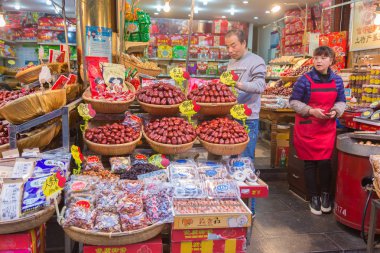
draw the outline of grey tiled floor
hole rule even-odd
[[[284,181],[268,181],[270,191],[269,196],[263,199],[256,199],[256,217],[254,223],[252,240],[247,252],[252,253],[289,253],[312,252],[365,252],[366,246],[360,237],[360,233],[337,222],[332,214],[325,214],[321,216],[316,216],[310,213],[308,203],[287,190],[289,185]],[[380,253],[380,250],[375,251]]]

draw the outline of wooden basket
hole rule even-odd
[[[149,138],[146,134],[144,130],[143,129],[143,134],[148,143],[151,147],[152,149],[161,154],[171,155],[183,153],[191,149],[196,139],[193,141],[189,143],[177,145],[165,144],[156,142]]]
[[[72,240],[86,244],[93,245],[114,246],[130,244],[146,241],[155,237],[160,234],[165,226],[165,224],[156,224],[145,228],[128,232],[110,233],[91,231],[72,226],[64,229],[65,232]]]
[[[210,143],[200,139],[200,142],[206,150],[210,153],[217,155],[238,155],[242,153],[246,148],[249,142],[249,137],[246,142],[237,144],[218,144]]]
[[[281,76],[280,78],[283,82],[287,83],[285,82],[295,82],[302,76]]]
[[[377,178],[375,177],[373,181],[374,189],[376,193],[378,198],[380,198],[380,189],[378,181],[377,183]]]
[[[123,53],[120,57],[120,60],[123,65],[127,68],[137,69],[138,73],[144,74],[147,75],[154,77],[160,74],[161,73],[161,69],[149,69],[140,67],[136,65],[137,64],[133,62],[126,59],[123,55]]]
[[[179,108],[180,104],[172,105],[162,105],[150,104],[142,102],[138,100],[137,100],[143,110],[148,113],[153,115],[162,116],[170,116],[175,115],[179,113]]]
[[[89,87],[83,94],[82,97],[85,102],[91,104],[93,109],[98,113],[113,114],[118,114],[123,113],[128,110],[129,107],[133,102],[135,98],[135,94],[133,94],[133,98],[131,100],[127,101],[111,101],[99,100],[91,98],[91,92]],[[129,87],[131,88],[133,93],[136,93],[133,91],[135,91],[133,87]]]
[[[113,156],[130,154],[133,152],[137,145],[140,140],[141,140],[142,135],[141,132],[139,138],[129,143],[119,144],[100,144],[87,140],[83,135],[84,141],[89,149],[97,154],[104,155]]]
[[[21,218],[16,220],[6,221],[0,221],[0,234],[7,234],[25,231],[38,227],[43,224],[51,218],[55,211],[55,206],[51,206],[45,209]]]
[[[48,145],[49,145],[55,136],[57,136],[61,128],[61,124],[57,122],[48,126],[43,129],[37,129],[34,131],[30,132],[30,136],[17,140],[17,147],[20,153],[25,149],[34,148],[38,148],[42,149]],[[0,158],[2,158],[2,154],[1,153],[5,151],[10,150],[10,145],[9,143],[0,146]]]
[[[42,67],[42,65],[37,65],[18,72],[15,77],[16,77],[16,79],[22,83],[27,84],[37,81],[39,79],[39,75],[41,71]]]
[[[20,124],[37,117],[43,115],[52,111],[60,108],[66,104],[66,93],[65,89],[58,89],[60,90],[55,90],[39,91],[17,99],[8,103],[4,106],[0,108],[0,115],[8,121],[13,124]]]
[[[67,103],[69,103],[73,101],[79,96],[80,90],[80,85],[77,83],[69,85],[67,85],[65,86],[66,94],[66,99]]]
[[[221,103],[202,103],[198,102],[196,103],[200,106],[200,110],[199,113],[205,115],[213,116],[224,115],[230,114],[230,110],[233,106],[237,104],[237,102]]]

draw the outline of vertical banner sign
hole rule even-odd
[[[109,62],[112,62],[112,29],[110,28],[101,27],[93,26],[86,26],[86,41],[85,50],[86,48],[85,55],[87,56],[91,56],[108,57]]]
[[[241,120],[246,131],[249,133],[249,129],[247,125],[246,124],[246,119],[252,114],[252,110],[249,108],[248,108],[247,104],[237,104],[230,109],[230,113],[232,117],[238,120]]]
[[[188,121],[191,125],[195,126],[195,124],[192,120],[192,116],[194,116],[198,111],[199,113],[200,107],[195,101],[191,100],[186,100],[180,104],[179,109],[181,114],[187,117]]]
[[[364,1],[360,2],[356,2],[351,10],[352,24],[352,34],[350,46],[350,51],[356,51],[361,50],[374,49],[379,48],[380,42],[380,25],[376,21],[380,19],[380,15],[375,12],[377,8],[378,3],[375,1]]]
[[[73,170],[73,174],[76,175],[80,174],[81,170],[81,167],[84,160],[84,157],[82,153],[81,152],[79,147],[75,145],[72,145],[71,148],[71,153],[74,160],[77,166],[77,168]]]
[[[190,77],[189,73],[185,71],[181,68],[180,68],[177,67],[170,70],[170,77],[175,80],[175,81],[178,85],[182,91],[183,92],[185,92],[185,88],[183,84],[186,79],[187,81]]]
[[[236,83],[238,79],[238,75],[233,71],[224,71],[220,77],[220,82],[228,86],[232,87],[232,91],[235,96],[238,96],[237,92],[235,88]]]
[[[82,125],[80,125],[80,128],[83,134],[86,129],[87,129],[88,125],[88,121],[93,118],[95,117],[96,113],[92,108],[91,104],[87,104],[81,103],[78,107],[77,109],[79,114],[83,119],[84,120],[84,124]]]

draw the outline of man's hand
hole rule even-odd
[[[309,114],[319,119],[326,119],[330,118],[330,116],[325,114],[323,109],[317,108],[313,108],[309,110]]]
[[[236,82],[235,87],[236,88],[240,90],[242,90],[243,86],[244,85],[240,82]]]
[[[330,118],[336,118],[337,114],[338,113],[334,110],[332,110],[328,113],[325,114]]]

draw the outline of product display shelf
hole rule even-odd
[[[38,45],[54,45],[58,46],[66,43],[62,42],[63,43],[56,42],[37,42]],[[68,43],[69,46],[77,46],[77,44],[75,43]]]
[[[65,106],[61,108],[39,117],[19,125],[9,124],[9,137],[11,150],[17,147],[16,138],[17,133],[25,131],[35,126],[43,124],[51,120],[56,118],[61,117],[62,121],[62,144],[65,149],[69,150],[70,145],[69,140],[70,140],[69,125],[69,115],[70,111],[75,110],[78,105],[83,100],[80,98]]]
[[[196,78],[218,78],[221,76],[217,75],[190,75],[191,77]],[[161,74],[156,77],[160,78],[170,78],[170,75],[168,74]]]
[[[189,58],[189,61],[199,61],[216,62],[227,62],[230,60],[228,59],[216,59],[198,58]],[[184,58],[149,58],[150,60],[155,61],[186,61],[186,59]]]
[[[295,112],[291,109],[271,109],[263,107],[261,107],[259,120],[267,123],[270,124],[270,128],[271,132],[270,136],[271,152],[270,165],[273,169],[275,166],[276,152],[277,142],[276,138],[277,134],[277,125],[280,123],[289,123],[294,122],[295,114]]]
[[[37,40],[15,40],[14,43],[18,44],[25,43],[37,43]]]
[[[4,56],[0,56],[0,59],[11,59],[15,60],[18,58],[16,57]]]
[[[8,39],[2,38],[0,38],[0,40],[4,41],[6,43],[10,44],[14,44],[17,42]]]

